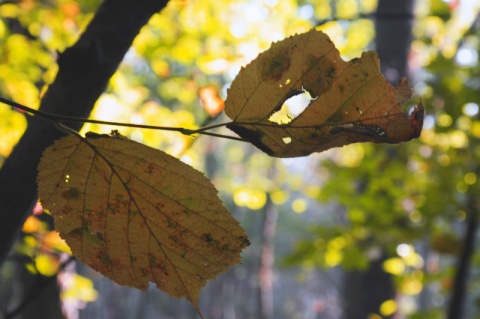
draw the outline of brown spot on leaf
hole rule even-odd
[[[63,192],[62,193],[62,197],[67,200],[70,200],[78,198],[80,195],[80,191],[76,188],[72,187],[74,188],[69,188]]]
[[[279,53],[272,56],[263,56],[259,64],[260,74],[262,81],[279,81],[282,77],[285,72],[290,68],[290,57],[283,52],[277,52]]]
[[[335,78],[336,72],[334,61],[331,60],[328,56],[324,56],[319,59],[313,55],[309,55],[307,59],[307,69],[308,71],[304,74],[302,83],[304,88],[313,95],[317,96],[329,90]]]

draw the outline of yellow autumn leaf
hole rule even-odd
[[[43,245],[51,249],[53,249],[57,250],[61,252],[65,252],[71,254],[71,252],[70,248],[60,236],[58,232],[56,231],[49,231],[44,237],[43,241]]]
[[[45,276],[53,276],[57,274],[60,268],[60,261],[56,257],[44,254],[42,254],[35,257],[35,264],[37,271],[41,274]]]
[[[409,117],[403,113],[402,105],[409,100],[413,92],[412,87],[405,78],[401,79],[396,88],[392,87],[380,72],[379,61],[375,52],[366,52],[359,58],[346,62],[340,57],[339,52],[327,35],[314,29],[306,33],[296,35],[276,43],[240,71],[229,89],[225,103],[225,113],[234,121],[226,126],[271,156],[282,157],[298,157],[357,142],[398,143],[410,140],[419,136],[422,128],[424,109],[421,101]],[[275,122],[271,117],[276,113],[281,111],[284,103],[290,98],[303,93],[311,97],[308,107],[295,118],[290,118],[280,123]]]
[[[25,221],[23,225],[22,231],[26,233],[33,233],[37,231],[40,227],[41,221],[37,218],[35,216],[31,215]]]
[[[243,229],[225,208],[217,196],[217,191],[204,175],[177,159],[165,153],[130,140],[116,133],[111,135],[88,134],[86,139],[75,136],[68,136],[57,141],[46,150],[39,165],[38,179],[39,195],[43,206],[51,212],[55,220],[55,226],[78,259],[119,284],[146,290],[150,281],[156,283],[160,289],[173,296],[186,298],[198,309],[197,300],[201,289],[206,282],[240,261],[240,253],[249,243]]]
[[[77,274],[72,274],[71,280],[68,283],[67,287],[64,287],[61,293],[61,297],[63,301],[73,301],[78,300],[86,302],[91,302],[96,300],[98,296],[98,292],[94,288],[93,282],[89,279],[85,277],[81,276]]]

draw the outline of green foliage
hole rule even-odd
[[[418,141],[392,148],[369,145],[352,146],[352,151],[342,150],[320,165],[329,172],[318,198],[319,202],[336,202],[330,213],[338,218],[340,225],[335,232],[328,224],[311,227],[311,235],[300,242],[292,255],[286,259],[288,263],[304,264],[312,261],[319,266],[345,266],[343,261],[331,264],[325,263],[329,245],[339,239],[348,240],[366,256],[377,246],[396,254],[400,245],[409,244],[414,246],[428,244],[428,255],[419,256],[422,262],[416,266],[394,270],[400,292],[417,294],[422,290],[408,288],[416,287],[410,283],[402,289],[402,283],[408,283],[408,278],[420,274],[420,286],[436,283],[451,282],[453,274],[450,267],[452,260],[451,256],[459,256],[462,246],[461,239],[464,235],[455,228],[463,229],[466,213],[478,213],[468,206],[468,198],[478,193],[479,155],[478,84],[480,72],[478,58],[468,60],[469,54],[478,57],[480,47],[478,41],[479,30],[474,26],[464,35],[456,33],[456,43],[448,45],[443,42],[446,37],[453,36],[447,25],[459,24],[458,17],[451,15],[445,4],[438,1],[432,3],[431,15],[418,21],[416,32],[419,39],[413,42],[413,51],[422,45],[424,52],[413,56],[425,67],[426,73],[419,72],[417,89],[427,107],[426,129]],[[437,318],[440,314],[439,309],[433,309],[413,315],[412,318]],[[427,256],[434,256],[443,261],[438,268],[421,268],[432,262]],[[366,266],[361,258],[353,267],[362,269]],[[442,295],[450,292],[451,284],[437,293]],[[436,35],[421,38],[421,31]],[[343,247],[338,250],[345,260],[346,253]],[[444,21],[432,14],[441,14]]]

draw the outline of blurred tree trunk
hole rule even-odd
[[[408,74],[408,59],[412,38],[412,28],[414,17],[414,0],[397,1],[385,0],[379,0],[377,11],[375,16],[376,42],[376,50],[380,59],[382,72],[390,83],[395,86],[400,78]],[[383,262],[390,257],[383,251],[380,258],[372,261],[368,270],[364,272],[354,271],[346,274],[345,283],[345,306],[344,319],[367,319],[370,314],[379,312],[380,305],[386,300],[395,299],[395,290],[392,276],[383,271]]]
[[[412,38],[412,28],[414,20],[414,12],[415,0],[394,1],[386,0],[379,0],[376,16],[375,26],[376,34],[376,50],[379,56],[381,63],[381,70],[391,84],[396,85],[401,76],[408,76],[408,59]]]
[[[17,295],[15,306],[19,309],[18,315],[10,317],[17,319],[26,318],[24,319],[48,317],[50,319],[59,319],[64,318],[61,308],[59,296],[59,289],[56,280],[52,280],[39,274],[35,275],[31,273],[24,267],[20,267],[16,269],[16,277],[14,283],[14,290]],[[20,303],[26,301],[24,300],[30,301],[25,307],[18,307]],[[34,294],[31,297],[28,295],[38,289],[42,289],[40,293]],[[33,298],[32,302],[28,298]]]
[[[466,228],[463,240],[462,252],[458,257],[455,275],[451,295],[448,306],[448,312],[447,319],[460,319],[464,318],[467,311],[465,303],[468,298],[468,281],[471,274],[472,260],[474,254],[476,250],[476,239],[479,228],[479,222],[480,204],[477,192],[473,189],[469,189],[467,195],[465,208],[467,216],[466,221]],[[466,34],[473,33],[477,33],[480,28],[480,15],[478,13],[469,30]],[[480,167],[477,160],[476,165],[470,168],[478,176],[480,173]],[[469,147],[475,147],[474,143]],[[465,41],[465,36],[462,41]]]
[[[473,191],[469,191],[467,198],[467,203],[466,208],[467,214],[466,231],[464,236],[462,252],[457,262],[456,272],[454,282],[452,289],[452,295],[449,302],[447,319],[461,319],[465,317],[465,301],[467,294],[468,279],[470,274],[470,266],[475,249],[476,234],[478,231],[478,218],[479,210],[478,195]]]
[[[372,261],[368,270],[364,272],[358,271],[353,271],[346,274],[344,292],[345,303],[343,319],[367,319],[371,314],[376,313],[378,314],[380,306],[384,301],[395,298],[395,290],[391,275],[383,271],[383,262],[387,259],[385,254],[376,260]],[[389,317],[381,317],[384,318],[391,318]]]
[[[40,110],[46,112],[84,118],[89,115],[96,101],[105,89],[110,78],[116,70],[137,34],[148,21],[152,15],[160,11],[166,4],[168,0],[105,0],[99,8],[93,19],[75,45],[62,52],[58,57],[59,72],[41,102]],[[36,176],[38,163],[44,149],[65,134],[57,129],[51,122],[36,116],[29,118],[27,130],[0,170],[0,212],[2,219],[0,226],[0,265],[3,263],[26,217],[30,214],[37,197]],[[82,123],[65,123],[76,130],[81,129]],[[36,313],[37,318],[49,318],[49,314]],[[49,296],[58,299],[58,288],[55,296]]]
[[[262,319],[269,319],[273,318],[274,311],[273,302],[273,290],[274,272],[273,267],[275,258],[274,249],[275,234],[276,230],[278,213],[277,208],[272,202],[268,195],[267,201],[263,210],[264,214],[262,237],[261,257],[259,278],[260,300],[260,311]]]

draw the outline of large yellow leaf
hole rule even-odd
[[[398,143],[418,137],[422,129],[424,109],[421,101],[409,117],[402,112],[402,105],[412,96],[412,87],[403,77],[396,88],[392,87],[380,73],[379,62],[375,52],[366,52],[360,58],[345,62],[327,35],[313,29],[307,33],[297,35],[273,44],[270,49],[260,55],[237,75],[229,90],[225,106],[225,113],[234,121],[227,126],[245,139],[272,156],[283,157],[303,156],[316,152],[357,142]],[[279,111],[286,100],[305,91],[313,97],[307,108],[294,119],[280,124],[270,119],[273,114]]]
[[[249,243],[244,231],[239,224],[224,207],[218,198],[216,189],[203,174],[165,153],[115,134],[111,136],[92,135],[84,139],[74,136],[68,136],[57,141],[46,150],[39,165],[38,181],[39,195],[44,207],[52,213],[57,230],[70,246],[74,255],[83,262],[119,284],[146,290],[150,281],[155,282],[160,289],[175,297],[184,297],[197,307],[198,294],[205,283],[238,262],[240,253]]]

